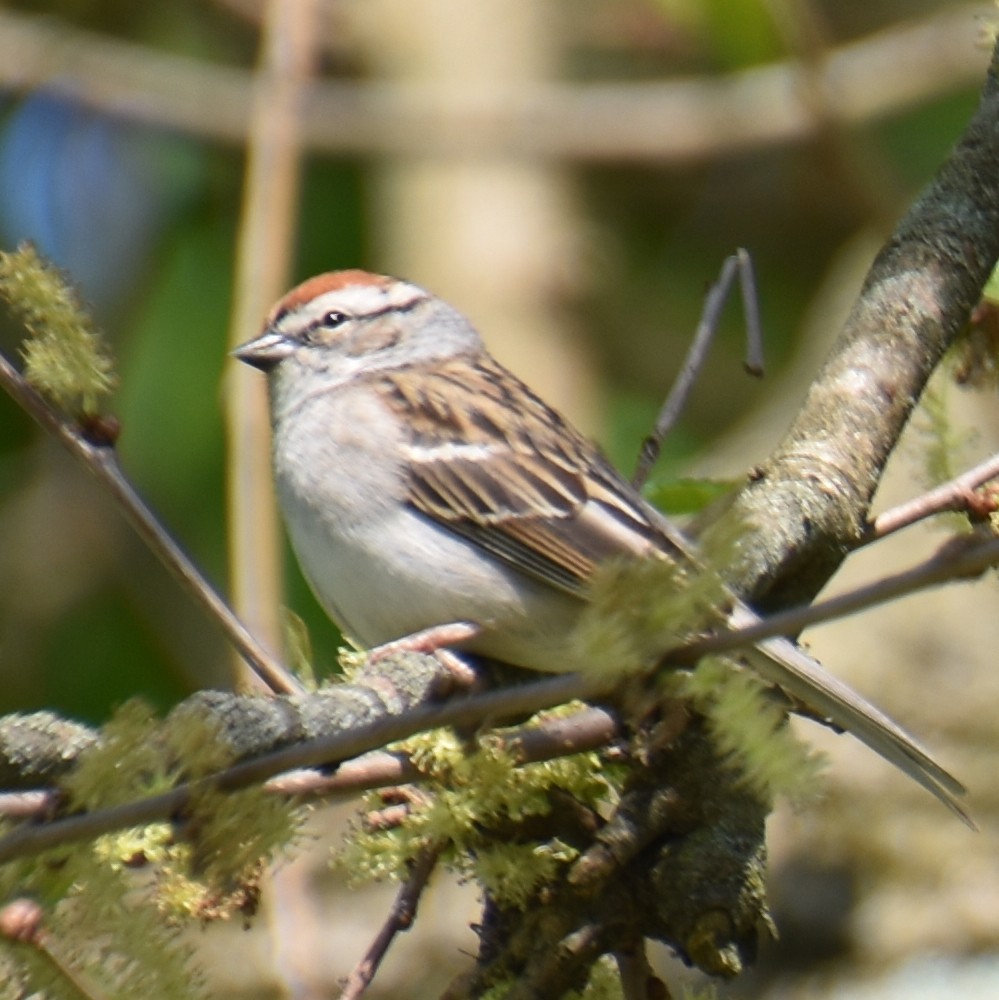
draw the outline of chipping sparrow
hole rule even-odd
[[[488,354],[476,330],[462,314],[422,289],[397,279],[351,270],[316,276],[293,289],[274,307],[260,336],[236,350],[235,356],[269,374],[277,490],[292,543],[317,599],[348,636],[366,646],[378,645],[430,628],[464,621],[474,626],[461,648],[536,671],[594,671],[583,644],[568,641],[587,599],[588,586],[596,569],[611,558],[689,560],[691,545],[620,476],[596,448]],[[747,654],[759,676],[853,734],[967,818],[955,800],[965,789],[895,724],[786,639],[765,640]],[[743,623],[754,616],[733,598],[733,615]]]

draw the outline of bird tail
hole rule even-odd
[[[748,655],[753,669],[762,677],[836,726],[850,733],[934,795],[973,830],[976,825],[957,799],[966,793],[966,787],[939,764],[910,736],[894,722],[850,687],[826,671],[821,664],[788,639],[779,637],[758,642]]]

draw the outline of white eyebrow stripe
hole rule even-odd
[[[309,306],[309,312],[318,315],[335,308],[354,315],[363,316],[389,309],[404,309],[427,297],[425,292],[415,286],[400,282],[385,286],[380,284],[356,285],[330,291],[318,296]]]
[[[416,286],[402,282],[396,282],[387,286],[383,284],[358,284],[330,290],[298,306],[279,318],[276,324],[277,329],[289,334],[320,322],[325,314],[332,312],[341,312],[361,319],[392,311],[406,311],[429,299],[427,293]]]

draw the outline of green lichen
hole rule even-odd
[[[800,742],[789,727],[785,709],[775,701],[764,684],[752,674],[725,657],[708,657],[701,661],[693,672],[682,677],[680,690],[692,700],[707,719],[715,746],[738,772],[742,780],[762,802],[767,803],[782,795],[798,803],[813,797],[820,786],[820,775],[824,762],[823,757]]]
[[[27,327],[29,336],[22,346],[26,377],[36,388],[65,412],[73,416],[93,416],[99,412],[100,402],[113,390],[116,380],[113,363],[103,340],[81,303],[75,290],[57,269],[40,257],[32,245],[24,243],[15,252],[0,252],[0,295]]]
[[[439,851],[446,866],[466,877],[476,878],[498,901],[507,906],[525,907],[542,885],[556,878],[560,870],[577,856],[575,850],[557,838],[512,843],[495,834],[495,830],[550,813],[553,793],[573,796],[584,807],[606,812],[616,795],[597,754],[583,753],[548,761],[521,765],[515,753],[507,749],[502,734],[485,734],[472,747],[448,729],[419,735],[401,745],[425,777],[425,794],[411,802],[406,820],[387,829],[355,829],[336,860],[353,882],[404,878],[414,860],[428,848]],[[376,813],[382,804],[376,795],[367,797],[366,808]]]

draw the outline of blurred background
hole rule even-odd
[[[975,104],[989,58],[981,39],[994,5],[905,0],[299,0],[294,5],[248,0],[33,0],[0,7],[0,246],[29,239],[75,279],[119,358],[122,464],[177,539],[220,588],[236,587],[227,551],[226,424],[223,407],[235,392],[229,343],[253,335],[270,301],[298,278],[351,265],[405,276],[442,294],[473,318],[496,354],[600,441],[629,474],[724,259],[741,245],[753,254],[766,338],[767,378],[758,382],[742,374],[743,323],[734,295],[707,367],[654,475],[660,481],[696,474],[736,481],[775,445],[838,327],[877,247],[957,139]],[[999,806],[993,780],[999,690],[991,660],[997,633],[994,583],[945,591],[814,633],[813,648],[934,747],[975,790],[971,805],[984,830],[976,839],[855,747],[808,727],[835,760],[822,803],[777,815],[773,824],[775,914],[783,940],[765,948],[758,973],[722,996],[987,997],[999,996]],[[78,468],[6,398],[0,399],[0,712],[46,707],[96,723],[135,694],[165,710],[193,689],[230,683],[227,648]],[[299,892],[289,867],[283,901],[253,935],[215,930],[219,996],[324,996],[367,946],[387,897],[375,893],[370,920],[335,899],[329,875]],[[396,951],[371,996],[435,996],[473,949],[474,892],[432,895],[415,934]],[[955,412],[954,472],[997,446],[995,399],[940,388]],[[288,560],[283,602],[307,620],[320,672],[333,670],[338,639]],[[918,427],[894,464],[882,506],[924,487]],[[869,578],[916,557],[912,536],[851,563],[838,586]],[[291,170],[269,172],[266,141],[248,161],[248,138],[269,119]],[[21,331],[3,319],[0,349],[14,357]],[[302,868],[303,887],[323,865],[322,853]],[[284,112],[298,122],[290,137],[279,136]],[[252,552],[235,573],[253,573]],[[924,531],[926,552],[941,538]]]

